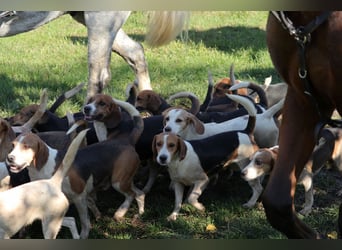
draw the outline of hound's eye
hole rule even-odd
[[[255,159],[255,164],[258,165],[262,165],[262,162],[261,161],[257,159],[256,161]]]
[[[138,98],[135,100],[140,101],[143,99],[141,97],[136,97]]]
[[[166,116],[165,121],[169,121],[169,117],[167,117]]]
[[[162,142],[157,142],[156,145],[158,147],[162,147]]]
[[[167,146],[170,148],[174,148],[175,146],[175,144],[173,143],[171,143]]]
[[[101,101],[97,104],[100,106],[105,106],[105,102]]]
[[[176,119],[176,123],[181,123],[182,121],[182,119]]]

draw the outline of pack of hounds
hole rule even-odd
[[[217,179],[222,171],[238,172],[251,188],[251,198],[243,206],[251,209],[258,203],[265,184],[264,177],[270,173],[277,158],[279,133],[279,127],[287,85],[283,83],[271,83],[271,78],[266,78],[264,85],[235,79],[233,65],[228,76],[214,84],[213,77],[208,73],[208,92],[202,104],[196,95],[190,92],[182,92],[174,94],[167,99],[151,90],[138,91],[135,84],[128,85],[126,92],[127,100],[118,100],[106,94],[98,94],[88,99],[79,113],[67,114],[63,117],[56,116],[55,111],[64,101],[78,93],[83,88],[81,84],[61,95],[51,107],[47,107],[47,90],[42,91],[39,104],[34,104],[23,108],[14,116],[0,119],[0,177],[1,181],[0,204],[0,238],[11,238],[35,220],[41,220],[44,238],[55,239],[62,225],[68,227],[74,239],[87,239],[91,228],[91,223],[88,208],[97,219],[101,217],[101,213],[97,207],[97,191],[111,187],[124,196],[124,202],[115,210],[114,219],[119,221],[123,219],[131,204],[135,200],[138,206],[137,217],[144,213],[144,202],[158,175],[167,174],[175,194],[174,208],[166,220],[176,220],[182,207],[184,188],[191,187],[185,200],[199,210],[204,211],[206,206],[198,201],[210,181]],[[305,216],[310,213],[313,205],[313,177],[322,167],[333,164],[340,168],[341,160],[341,129],[326,128],[308,163],[301,174],[299,183],[303,184],[305,189],[305,203],[299,213]],[[70,204],[74,204],[78,213],[80,224],[80,233],[77,227],[74,217],[68,216],[67,212]],[[141,188],[135,183],[141,171],[147,171],[148,177]],[[173,104],[180,99],[189,99],[190,107]]]

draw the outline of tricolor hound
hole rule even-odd
[[[219,166],[227,166],[234,162],[238,163],[247,158],[251,153],[255,151],[256,146],[253,139],[253,131],[255,123],[255,119],[256,111],[252,103],[248,101],[246,107],[249,112],[249,118],[245,129],[227,132],[214,135],[203,139],[187,141],[172,133],[164,132],[155,136],[152,147],[154,154],[154,159],[161,165],[167,167],[175,192],[175,206],[173,211],[167,220],[176,220],[180,210],[183,198],[183,194],[184,186],[193,186],[192,190],[187,199],[190,204],[200,210],[204,210],[204,206],[197,201],[209,182],[208,171],[212,171]],[[229,96],[240,104],[245,98],[237,96]],[[253,186],[253,181],[249,184]]]
[[[187,140],[200,139],[223,132],[233,130],[240,130],[244,128],[248,120],[248,115],[244,115],[233,119],[218,123],[214,122],[206,123],[201,122],[197,117],[182,109],[176,108],[172,108],[163,112],[164,120],[164,131],[174,133]],[[255,140],[260,147],[268,147],[277,145],[279,130],[273,116],[283,107],[284,99],[277,104],[268,109],[264,112],[260,114],[256,114],[256,123],[254,131]],[[250,100],[245,97],[239,97],[240,103],[251,103],[248,105],[254,105],[251,100]],[[238,98],[234,95],[229,95],[230,98]]]
[[[144,213],[144,193],[134,186],[133,181],[135,173],[139,166],[140,162],[139,157],[135,150],[134,145],[143,130],[143,123],[139,113],[133,106],[125,102],[117,101],[112,106],[118,105],[127,111],[133,118],[134,122],[134,126],[132,131],[129,135],[114,139],[110,139],[87,146],[79,150],[77,154],[70,170],[63,184],[63,191],[66,195],[75,205],[79,213],[81,224],[81,238],[87,238],[90,230],[90,222],[88,216],[87,204],[96,216],[99,216],[99,212],[93,200],[87,198],[97,190],[101,188],[107,188],[111,186],[125,196],[125,200],[115,213],[114,218],[118,220],[122,219],[134,198],[138,201],[139,214]],[[62,152],[47,146],[38,136],[32,134],[19,135],[14,142],[14,149],[8,154],[7,161],[11,171],[17,172],[27,167],[31,180],[51,178]]]

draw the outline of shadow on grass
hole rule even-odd
[[[194,44],[202,43],[208,48],[214,48],[221,51],[228,53],[236,52],[236,51],[247,48],[252,48],[253,51],[257,51],[266,49],[266,34],[264,30],[258,28],[241,26],[235,26],[233,27],[227,26],[222,27],[210,29],[204,31],[188,30],[188,36],[190,41],[196,43]],[[144,35],[131,34],[127,33],[131,38],[138,42],[143,42],[145,38]]]
[[[194,44],[202,43],[208,48],[214,48],[221,51],[228,53],[236,52],[236,51],[247,48],[252,48],[253,51],[257,51],[266,49],[266,43],[265,38],[266,34],[264,30],[258,28],[241,26],[230,27],[229,25],[224,27],[215,28],[203,31],[189,30],[188,34],[190,41],[196,43]],[[87,37],[75,36],[69,36],[68,39],[70,39],[73,44],[78,44],[87,45]],[[145,41],[145,36],[138,34],[131,34],[127,34],[134,40],[141,43]]]
[[[5,113],[9,112],[16,111],[29,104],[38,103],[40,98],[40,94],[43,89],[46,88],[48,93],[49,99],[49,103],[55,100],[57,97],[73,87],[72,83],[62,82],[57,79],[49,78],[48,81],[43,77],[49,72],[42,72],[42,76],[41,79],[37,79],[33,82],[21,81],[17,81],[4,74],[0,74],[1,91],[0,94],[0,105],[1,111]],[[75,85],[79,83],[75,83]]]
[[[188,31],[189,41],[196,44],[202,43],[208,48],[215,49],[229,54],[233,54],[248,49],[251,59],[257,59],[258,53],[267,49],[266,42],[266,34],[264,30],[258,28],[241,26],[236,26],[232,27],[228,26],[215,28],[202,31],[190,30]],[[248,72],[240,71],[239,72],[246,80],[250,76],[259,80],[263,83],[263,81],[267,76],[273,75],[273,82],[280,81],[279,75],[275,72],[274,68],[262,69],[255,68],[257,69],[249,69]],[[87,44],[87,37],[72,36],[68,38],[75,44]],[[138,42],[143,42],[145,38],[144,35],[136,34],[127,34],[134,40]],[[226,64],[228,65],[232,62],[228,62]]]

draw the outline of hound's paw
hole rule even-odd
[[[303,209],[299,211],[299,214],[303,216],[306,216],[311,213],[311,208],[306,208],[304,207]]]
[[[102,214],[100,213],[99,213],[94,216],[96,221],[98,221],[102,218]]]
[[[118,222],[123,222],[124,221],[124,217],[122,216],[114,215],[114,219]]]
[[[200,203],[196,203],[195,205],[194,203],[194,207],[196,207],[199,211],[204,212],[205,211],[205,207]]]
[[[176,213],[172,213],[171,215],[167,217],[167,220],[170,221],[175,221],[177,218],[177,214]]]
[[[192,205],[194,207],[200,211],[203,211],[201,212],[205,211],[205,208],[202,203],[198,202],[197,197],[196,199],[192,199],[190,197],[187,202],[187,203]]]
[[[255,204],[254,202],[246,202],[248,203],[244,203],[242,206],[245,208],[252,208],[256,205]]]

